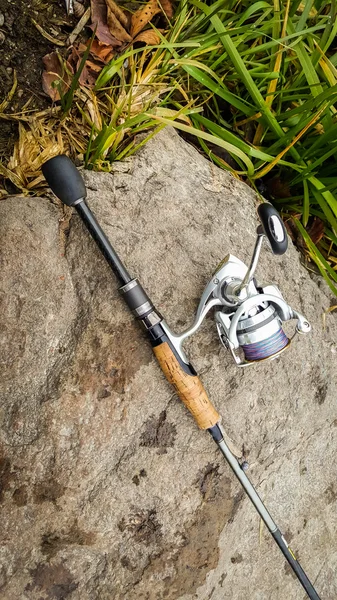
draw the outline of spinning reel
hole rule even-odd
[[[287,304],[277,286],[272,284],[259,286],[254,277],[264,238],[268,239],[273,253],[280,255],[286,251],[288,244],[286,230],[278,213],[268,202],[258,206],[258,212],[261,222],[257,230],[257,239],[249,268],[241,261],[230,253],[220,264],[205,288],[200,301],[194,324],[180,335],[175,334],[163,323],[166,332],[176,350],[184,360],[185,356],[182,347],[184,340],[196,332],[211,308],[216,307],[215,320],[221,343],[230,351],[237,366],[242,367],[248,366],[260,361],[273,360],[289,347],[291,341],[284,332],[282,323],[297,318],[295,333],[307,333],[312,329],[306,318]]]

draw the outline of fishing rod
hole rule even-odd
[[[230,352],[238,367],[249,367],[262,361],[273,360],[289,347],[290,342],[282,327],[282,323],[296,318],[296,333],[308,333],[311,328],[306,318],[287,304],[278,288],[274,285],[259,286],[254,276],[263,241],[266,237],[274,254],[283,254],[287,248],[287,235],[282,221],[276,210],[268,202],[257,207],[261,223],[257,230],[257,239],[249,268],[235,256],[228,255],[216,269],[202,295],[193,325],[179,335],[173,332],[156,309],[137,278],[132,278],[117,254],[86,203],[86,187],[79,172],[68,156],[60,155],[47,161],[42,167],[43,174],[53,192],[64,204],[75,208],[121,284],[119,291],[135,317],[141,322],[148,334],[154,353],[165,376],[195,420],[199,428],[209,432],[262,519],[286,559],[311,600],[321,600],[313,586],[246,474],[246,463],[241,464],[227,444],[220,416],[210,400],[195,370],[189,361],[183,349],[183,342],[198,330],[209,311],[214,307],[216,326],[221,342]]]

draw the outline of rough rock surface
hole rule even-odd
[[[114,278],[76,215],[71,220],[65,253],[59,233],[60,207],[45,199],[11,198],[0,203],[1,251],[1,309],[0,592],[1,600],[247,600],[287,600],[305,597],[285,561],[206,433],[200,432],[163,377],[141,332],[119,298]],[[335,451],[337,443],[336,370],[337,315],[330,312],[323,328],[322,315],[333,299],[302,269],[297,252],[292,246],[285,256],[277,258],[264,249],[257,275],[279,284],[287,300],[305,314],[314,326],[311,334],[297,340],[281,360],[240,371],[219,344],[211,318],[188,345],[188,351],[220,413],[227,432],[244,450],[250,464],[249,474],[324,600],[337,599],[337,480]],[[117,165],[114,174],[85,173],[90,204],[132,273],[140,275],[142,282],[170,324],[178,330],[190,323],[201,293],[216,264],[230,251],[247,261],[252,251],[256,224],[256,200],[251,190],[208,162],[170,130],[157,135],[133,160]]]

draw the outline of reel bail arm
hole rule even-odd
[[[257,266],[260,254],[262,247],[264,235],[263,233],[258,233],[253,253],[252,259],[246,274],[242,282],[239,286],[235,292],[238,297],[241,298],[247,297],[247,289],[254,276]]]

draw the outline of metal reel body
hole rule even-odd
[[[231,351],[235,363],[239,366],[247,366],[259,361],[274,358],[289,346],[289,341],[282,328],[282,322],[292,318],[292,311],[285,302],[277,286],[271,285],[259,288],[254,280],[250,281],[243,294],[237,296],[236,289],[241,283],[247,272],[246,264],[230,254],[215,273],[212,283],[217,286],[212,293],[222,300],[222,308],[215,311],[215,319],[218,332],[222,344]],[[244,359],[240,357],[239,348],[243,351]]]
[[[230,254],[220,263],[202,294],[193,325],[179,335],[172,332],[164,321],[162,325],[177,353],[185,360],[185,355],[181,344],[199,329],[208,312],[216,306],[215,319],[218,332],[222,344],[231,351],[235,363],[241,367],[248,366],[264,360],[273,360],[289,346],[290,341],[283,330],[282,323],[297,318],[296,333],[308,333],[311,328],[306,318],[287,304],[277,286],[270,284],[259,287],[254,277],[263,242],[266,237],[274,254],[283,254],[287,248],[287,235],[281,219],[277,212],[271,205],[263,204],[258,207],[261,224],[258,228],[255,246],[249,267],[236,257]]]
[[[310,326],[305,317],[290,307],[284,300],[278,287],[271,284],[259,287],[253,278],[241,292],[237,292],[247,272],[247,266],[235,256],[229,254],[219,266],[204,291],[200,300],[194,324],[179,335],[173,333],[164,322],[164,327],[169,338],[182,358],[186,357],[181,344],[199,329],[208,312],[215,306],[215,320],[220,340],[224,347],[230,351],[237,366],[244,367],[252,365],[262,361],[275,359],[290,345],[290,341],[284,332],[282,326],[283,322],[297,318],[296,332],[303,333],[310,331]]]

